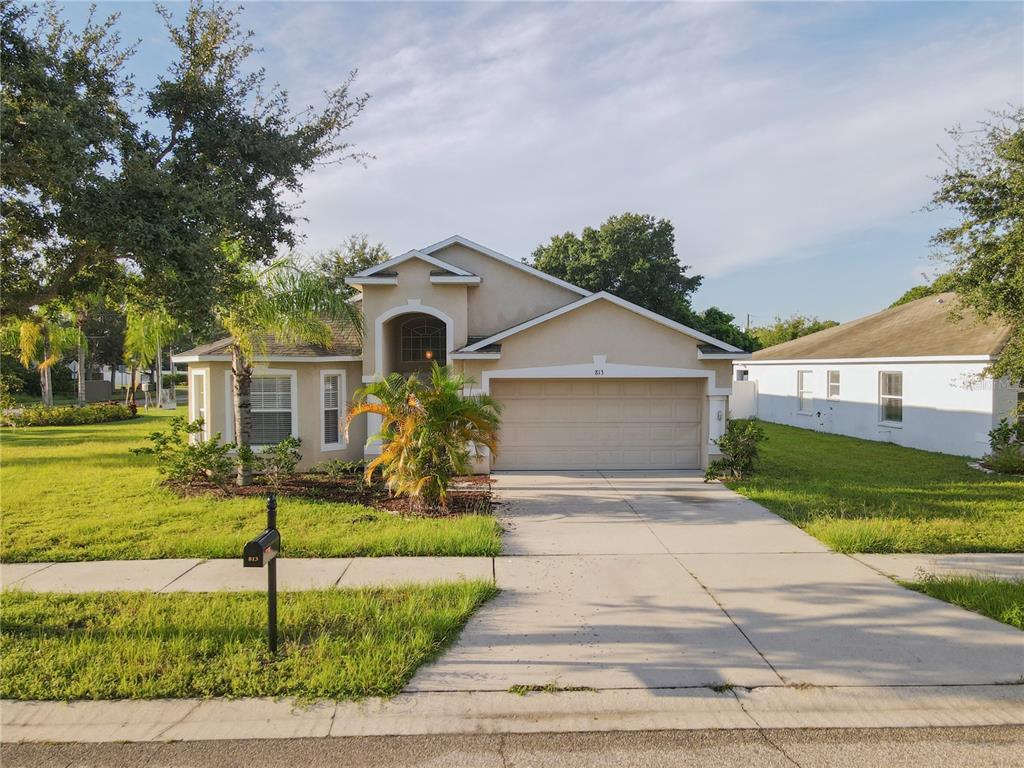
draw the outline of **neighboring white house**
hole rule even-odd
[[[888,442],[921,449],[958,455],[981,456],[989,450],[988,432],[1003,418],[1010,417],[1023,394],[1019,382],[986,378],[981,373],[1000,353],[1011,335],[1008,327],[977,321],[968,312],[960,321],[951,317],[956,295],[948,293],[927,297],[754,353],[750,360],[736,363],[731,415],[737,417],[756,415],[763,420],[826,432]]]

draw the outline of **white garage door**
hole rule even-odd
[[[502,470],[549,469],[655,469],[698,468],[700,464],[701,407],[702,379],[546,379],[542,380],[494,380],[490,393],[503,404],[501,439],[493,469]]]

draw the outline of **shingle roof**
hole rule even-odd
[[[327,347],[305,344],[284,342],[271,335],[266,338],[265,347],[260,353],[259,357],[268,356],[311,357],[342,356],[357,356],[361,354],[361,337],[357,330],[346,324],[330,323],[333,334],[332,343]],[[230,354],[231,338],[223,338],[178,354],[179,357],[204,356],[213,355],[217,356]]]
[[[957,303],[954,292],[926,297],[753,353],[752,361],[782,360],[970,355],[998,355],[1010,337],[1010,328],[994,321],[980,321],[970,310],[962,309],[963,318],[957,321],[950,316]]]

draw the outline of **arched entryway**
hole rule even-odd
[[[407,375],[429,371],[434,362],[446,366],[451,346],[452,329],[445,318],[425,308],[421,310],[414,309],[393,315],[381,322],[378,370],[382,375],[397,372]]]

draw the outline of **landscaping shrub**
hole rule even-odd
[[[18,411],[12,411],[6,418],[15,426],[21,427],[34,426],[62,426],[92,424],[124,420],[133,418],[138,414],[135,407],[117,403],[96,403],[80,407],[76,406],[51,406],[37,405],[24,407]]]
[[[1024,418],[1017,419],[1013,424],[1004,417],[996,427],[989,432],[991,452],[982,459],[982,464],[993,471],[1005,474],[1024,474]]]
[[[766,439],[762,426],[757,419],[732,419],[727,424],[725,435],[715,441],[723,456],[711,462],[705,474],[705,481],[709,481],[722,477],[741,478],[753,472],[757,467],[759,460],[759,444]]]
[[[364,460],[356,460],[350,461],[339,459],[332,459],[320,463],[314,466],[312,470],[314,472],[324,474],[334,479],[338,479],[360,475],[365,471],[366,463]]]
[[[162,378],[162,386],[165,388],[169,388],[174,385],[187,384],[187,373],[176,373],[174,374],[164,374]]]
[[[153,432],[148,437],[152,446],[133,449],[133,453],[141,455],[155,455],[157,459],[157,470],[170,481],[185,484],[200,482],[211,482],[222,487],[228,482],[237,465],[237,461],[231,454],[234,443],[220,444],[220,433],[207,440],[199,439],[203,429],[203,419],[198,419],[190,422],[181,416],[175,416],[170,423],[170,430],[163,432]]]
[[[301,440],[294,437],[289,437],[279,443],[266,447],[261,453],[257,454],[257,466],[265,481],[274,488],[280,487],[282,481],[295,475],[297,465],[302,458],[302,454],[298,449],[301,444]]]
[[[338,459],[334,459],[319,463],[313,468],[313,472],[324,474],[333,480],[348,479],[352,481],[354,489],[358,492],[364,491],[369,485],[365,477],[366,462],[362,460],[349,461]]]

